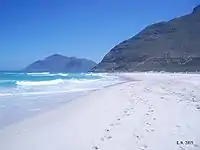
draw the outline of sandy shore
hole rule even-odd
[[[190,74],[169,74],[147,73],[120,74],[120,75],[133,80],[132,81],[105,88],[91,93],[58,108],[32,118],[27,119],[23,122],[17,123],[0,130],[0,150],[88,150],[92,149],[101,150],[185,150],[200,150],[200,75]]]

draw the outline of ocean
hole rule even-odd
[[[10,72],[9,72],[0,72],[0,129],[15,122],[20,121],[28,117],[31,117],[37,114],[56,107],[64,103],[68,103],[76,98],[85,94],[90,91],[100,89],[104,87],[123,82],[117,75],[104,73],[51,73],[47,72],[39,73]]]

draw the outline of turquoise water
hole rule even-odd
[[[39,82],[46,81],[52,81],[58,79],[66,80],[75,79],[79,80],[82,79],[88,79],[86,80],[95,79],[100,79],[101,77],[97,75],[93,74],[83,74],[85,73],[79,74],[75,74],[59,73],[55,74],[46,72],[40,73],[32,73],[14,72],[0,72],[0,86],[3,87],[14,87],[18,85],[20,85],[24,82],[34,82],[40,84]]]
[[[100,88],[121,82],[124,82],[117,76],[112,74],[98,73],[79,73],[74,74],[68,73],[51,73],[47,72],[39,73],[34,73],[12,72],[0,72],[0,128],[4,127],[11,124],[45,111],[49,109],[57,107],[62,104],[74,100],[79,96],[83,95],[92,90],[100,89]]]

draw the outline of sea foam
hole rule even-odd
[[[16,84],[20,86],[34,86],[49,85],[54,85],[59,84],[65,82],[61,79],[54,79],[56,80],[44,81],[17,81]]]

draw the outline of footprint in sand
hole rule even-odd
[[[136,137],[136,143],[139,143],[141,139],[140,138],[137,134],[135,137]]]
[[[197,110],[200,110],[200,106],[198,105],[196,105]]]
[[[192,102],[196,102],[196,97],[194,95],[192,98]]]
[[[164,97],[159,97],[163,100],[164,100]]]
[[[149,131],[153,132],[156,130],[152,129]]]
[[[146,123],[146,125],[150,126],[152,124],[150,123]]]
[[[148,147],[146,144],[140,142],[143,142],[141,141],[143,138],[143,136],[140,136],[134,133],[133,134],[133,135],[136,139],[136,143],[138,144],[139,148],[137,149],[144,150]]]
[[[145,88],[144,91],[146,92],[150,92],[152,91],[148,88]]]
[[[115,124],[110,124],[111,127],[115,126],[113,125]]]
[[[151,125],[151,123],[146,123],[147,127],[148,126],[147,129],[144,130],[147,132],[154,132],[155,130],[150,128],[149,130],[148,127],[152,126]]]
[[[139,148],[137,149],[141,150],[145,150],[148,146],[146,145],[144,145]]]
[[[126,109],[124,112],[125,116],[130,116],[130,112],[129,109]]]
[[[150,110],[147,112],[151,113],[155,111],[154,110]]]
[[[130,114],[125,115],[128,116],[130,116]]]
[[[143,138],[142,135],[140,136],[134,133],[133,134],[133,135],[136,139],[137,143],[138,142]]]
[[[182,150],[184,150],[186,149],[180,146],[179,148]]]
[[[194,144],[194,147],[198,148],[199,146],[200,145]]]
[[[125,114],[129,112],[127,111],[126,109],[124,112]]]
[[[112,139],[112,136],[108,135],[109,136],[105,135],[105,136],[99,139],[103,142],[106,140],[108,140]]]
[[[112,136],[106,136],[105,138],[109,140],[112,139]]]
[[[149,147],[147,145],[143,145],[144,149],[145,148]]]
[[[111,129],[107,129],[104,131],[109,132],[110,132]]]
[[[94,150],[98,150],[101,149],[97,146],[93,146],[92,149]]]
[[[118,126],[122,124],[118,122],[114,124]]]

